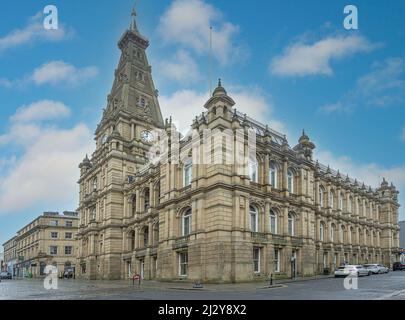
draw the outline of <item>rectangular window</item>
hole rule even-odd
[[[58,232],[51,232],[51,238],[53,239],[57,239],[58,237]]]
[[[51,226],[58,226],[58,220],[51,220],[50,223]]]
[[[50,254],[53,255],[57,255],[58,253],[57,246],[50,246]]]
[[[65,239],[72,239],[72,233],[70,232],[66,232],[65,235]]]
[[[73,222],[71,221],[66,221],[65,225],[67,226],[65,227],[72,227],[73,226]]]
[[[182,276],[187,276],[188,274],[188,253],[186,252],[183,252],[179,253],[179,275]]]
[[[277,232],[276,223],[276,216],[274,215],[270,215],[270,230],[271,228],[270,232],[274,234],[278,233]]]
[[[191,185],[192,177],[192,164],[188,163],[190,164],[186,164],[184,168],[184,187]]]
[[[255,273],[259,273],[260,271],[260,248],[253,248],[253,269]]]
[[[280,251],[277,249],[275,249],[274,252],[274,271],[276,272],[280,272]]]
[[[326,253],[324,253],[323,258],[323,267],[326,268],[328,267],[328,254]]]
[[[72,253],[72,246],[65,246],[65,255],[71,255]]]

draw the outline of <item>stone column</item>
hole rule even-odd
[[[283,227],[282,234],[287,235],[288,235],[288,215],[289,209],[286,205],[283,209]]]
[[[282,181],[282,187],[283,191],[286,191],[287,189],[287,178],[288,164],[288,160],[286,159],[283,160],[282,174],[282,178],[281,183]]]
[[[263,175],[263,184],[266,185],[270,184],[269,178],[270,180],[269,173],[269,167],[270,165],[269,154],[267,154],[265,155],[264,166],[264,171],[262,177]]]
[[[270,213],[271,204],[269,200],[266,200],[265,205],[264,219],[263,232],[266,233],[270,233]]]
[[[153,230],[152,221],[151,218],[148,222],[148,246],[154,245],[153,244]]]
[[[136,211],[135,209],[136,213],[142,212],[141,211],[141,202],[140,191],[138,188],[136,191]]]

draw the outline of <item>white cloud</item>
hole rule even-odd
[[[372,69],[369,73],[361,77],[357,80],[356,93],[359,96],[364,97],[368,104],[376,106],[385,106],[405,101],[405,81],[404,77],[405,65],[405,59],[397,57],[395,58],[389,58],[381,62],[377,62],[373,64]]]
[[[0,170],[0,214],[17,213],[23,210],[39,205],[48,206],[44,210],[62,206],[68,203],[72,205],[76,203],[77,195],[76,179],[79,175],[78,165],[83,158],[83,155],[92,149],[92,134],[85,124],[78,124],[71,128],[63,129],[54,126],[47,126],[39,122],[59,118],[55,111],[61,110],[60,118],[71,114],[62,103],[55,101],[52,105],[49,101],[43,104],[35,103],[27,107],[21,107],[17,113],[10,120],[12,125],[7,133],[0,137],[0,148],[5,150],[10,146],[18,145],[22,147],[22,156],[13,155],[8,162],[4,161],[4,168],[7,163],[7,170]],[[37,117],[32,114],[32,110],[49,110],[49,116]],[[75,208],[62,208],[66,210]]]
[[[213,54],[221,63],[225,64],[236,60],[245,59],[247,55],[246,51],[240,44],[236,44],[235,37],[239,31],[239,26],[223,20],[223,13],[213,6],[200,0],[174,0],[162,16],[158,27],[158,31],[166,43],[175,43],[194,50],[199,54],[204,54],[208,52],[209,48],[209,42],[210,26],[213,26],[212,38],[213,48]]]
[[[86,81],[91,78],[95,77],[98,73],[98,69],[93,66],[82,68],[77,68],[74,66],[66,63],[62,61],[51,61],[34,70],[32,76],[32,80],[38,85],[42,85],[48,83],[53,84],[57,84],[63,82],[74,85],[79,84]]]
[[[405,165],[402,166],[388,167],[375,163],[357,163],[347,156],[343,156],[337,157],[329,151],[323,150],[315,150],[315,157],[319,159],[320,162],[326,165],[329,165],[336,170],[339,169],[342,174],[348,174],[352,178],[356,178],[359,182],[363,182],[367,185],[372,186],[374,189],[380,185],[382,178],[386,178],[388,181],[393,182],[400,194],[399,200],[403,205],[405,202]],[[402,208],[403,214],[402,218],[405,219],[405,212]]]
[[[98,69],[94,66],[79,68],[67,63],[63,61],[50,61],[35,69],[31,74],[27,75],[21,79],[11,80],[4,78],[0,79],[0,86],[8,88],[24,86],[28,84],[33,83],[39,86],[47,84],[54,85],[58,85],[62,84],[72,86],[79,85],[98,75]]]
[[[405,58],[395,57],[397,58],[388,58],[381,62],[375,62],[372,66],[370,72],[358,78],[354,86],[354,89],[346,93],[338,102],[331,104],[327,104],[320,107],[320,111],[330,114],[331,113],[344,112],[348,113],[352,112],[357,105],[367,105],[377,107],[383,107],[397,105],[404,105],[405,101]]]
[[[42,100],[32,103],[29,105],[18,108],[16,112],[11,118],[11,122],[31,122],[45,120],[55,119],[63,117],[68,117],[71,113],[69,108],[61,102],[49,100]]]
[[[274,74],[282,76],[297,76],[320,75],[333,75],[333,70],[331,64],[333,60],[337,60],[362,52],[368,52],[374,49],[376,45],[370,43],[365,37],[358,35],[352,35],[344,36],[339,35],[328,37],[311,44],[307,44],[301,41],[291,44],[284,50],[283,54],[272,59],[270,66],[270,71]]]
[[[199,69],[197,64],[187,51],[183,50],[179,50],[174,57],[169,60],[163,60],[158,63],[160,74],[171,80],[180,81],[192,82],[200,79]]]
[[[171,96],[160,96],[160,104],[165,117],[172,117],[181,132],[186,132],[190,127],[194,118],[207,110],[203,107],[209,98],[207,93],[202,93],[192,90],[182,90],[174,92]],[[287,134],[285,125],[280,121],[276,120],[272,115],[273,111],[273,107],[271,101],[271,97],[265,94],[258,88],[243,89],[239,87],[230,87],[228,95],[234,99],[236,103],[234,107],[239,111],[246,114],[252,118],[257,119],[265,124],[269,123],[270,128]]]
[[[73,34],[72,30],[67,28],[62,24],[60,22],[57,30],[48,30],[44,29],[43,24],[43,13],[39,13],[34,16],[30,18],[27,24],[24,28],[15,29],[11,31],[7,34],[0,38],[0,52],[5,50],[24,45],[29,44],[36,42],[56,42],[61,41],[69,37]]]
[[[160,96],[159,100],[162,111],[165,118],[169,118],[171,116],[176,125],[181,132],[187,131],[190,127],[195,116],[199,115],[205,110],[203,107],[205,103],[208,99],[208,94],[201,93],[191,90],[180,90],[175,92],[169,96]]]

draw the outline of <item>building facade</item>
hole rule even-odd
[[[129,29],[125,31],[118,44],[122,53],[103,115],[95,133],[96,150],[90,159],[86,156],[81,164],[78,245],[77,276],[90,279],[123,279],[139,273],[145,279],[215,282],[237,282],[267,279],[271,274],[276,277],[307,276],[331,271],[343,262],[356,263],[383,263],[389,265],[398,259],[399,236],[398,217],[398,191],[385,180],[375,190],[313,160],[314,144],[304,132],[296,145],[291,148],[285,136],[233,109],[235,104],[220,82],[192,124],[193,133],[184,137],[173,131],[172,120],[163,121],[146,54],[149,41],[139,33],[134,18]],[[150,161],[150,152],[157,132],[161,132],[168,148],[159,155],[166,160]],[[229,149],[232,159],[241,153],[246,155],[252,140],[254,144],[254,156],[241,163],[227,162]],[[181,161],[172,161],[176,151]],[[243,136],[243,143],[234,137]],[[209,157],[209,162],[200,160]]]
[[[5,271],[8,272],[14,276],[15,276],[15,267],[14,267],[17,262],[17,244],[16,237],[14,237],[9,240],[3,244],[4,254],[4,259]]]
[[[65,211],[62,215],[57,212],[46,212],[18,231],[16,236],[11,239],[4,244],[5,262],[7,264],[9,272],[18,277],[37,277],[45,275],[45,269],[47,265],[52,265],[57,267],[59,273],[63,273],[66,269],[75,268],[76,258],[76,244],[75,239],[78,228],[78,214],[75,212],[69,212]]]

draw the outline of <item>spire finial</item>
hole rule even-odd
[[[221,78],[219,78],[218,81],[218,87],[222,87]]]

